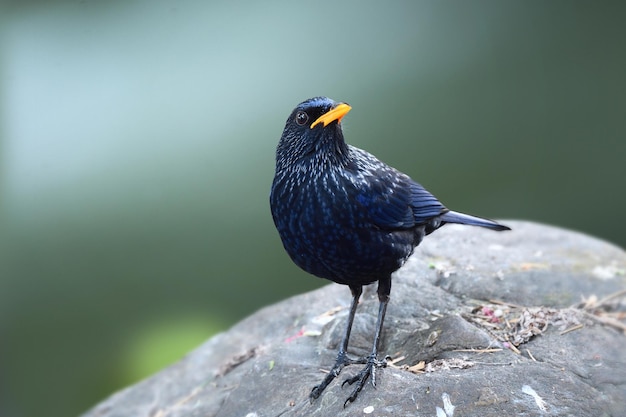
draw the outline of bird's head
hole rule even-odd
[[[277,149],[277,165],[291,165],[299,163],[309,158],[320,160],[328,160],[332,162],[344,158],[348,151],[347,146],[343,138],[340,122],[343,117],[350,111],[351,107],[345,103],[338,103],[327,97],[315,97],[307,100],[299,104],[292,112],[287,121]]]

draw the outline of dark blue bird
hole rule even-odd
[[[275,177],[271,189],[270,202],[273,219],[287,253],[298,266],[312,274],[350,287],[353,297],[346,329],[335,365],[320,385],[313,388],[309,398],[314,401],[346,365],[357,363],[366,364],[360,373],[344,382],[356,386],[344,405],[355,400],[370,376],[375,386],[375,368],[385,364],[377,358],[379,341],[391,287],[391,274],[400,268],[423,238],[446,223],[456,223],[484,227],[499,231],[511,229],[494,221],[451,211],[410,177],[387,165],[369,153],[345,143],[340,121],[352,109],[347,103],[337,103],[327,97],[318,97],[304,101],[296,107],[288,118],[277,148]],[[377,327],[371,354],[362,359],[351,359],[346,354],[352,323],[363,286],[377,281],[380,304]]]

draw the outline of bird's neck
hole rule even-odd
[[[304,170],[318,171],[344,167],[348,164],[350,157],[350,148],[343,139],[343,135],[329,139],[324,138],[316,143],[306,148],[297,149],[293,147],[289,147],[279,146],[277,150],[277,171],[284,170]]]
[[[344,167],[349,158],[349,148],[341,136],[330,141],[320,143],[317,147],[315,154],[317,163],[337,167]]]

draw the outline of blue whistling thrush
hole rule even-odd
[[[447,223],[456,223],[484,227],[498,231],[511,229],[494,221],[451,211],[410,177],[387,165],[370,153],[345,143],[340,121],[352,109],[347,103],[337,103],[327,97],[316,97],[303,102],[296,107],[288,118],[276,151],[276,169],[270,196],[270,202],[273,219],[285,249],[293,261],[304,270],[316,276],[349,286],[352,296],[347,325],[334,366],[321,383],[313,388],[309,400],[315,400],[345,366],[358,363],[366,365],[357,375],[344,381],[350,385],[357,384],[343,406],[355,400],[370,376],[375,387],[375,369],[385,365],[385,361],[377,358],[379,341],[391,287],[391,274],[400,268],[425,236]],[[346,355],[352,324],[363,286],[378,281],[379,311],[371,355],[354,360]]]

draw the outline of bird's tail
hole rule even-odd
[[[503,225],[491,220],[469,215],[453,211],[449,211],[440,217],[441,220],[448,223],[453,223],[483,227],[498,231],[511,230],[508,226]]]

